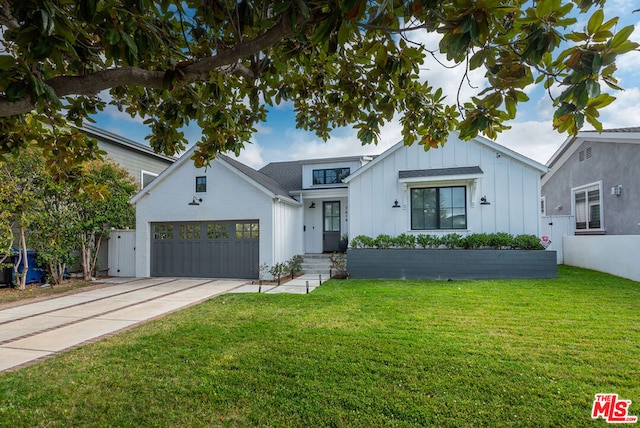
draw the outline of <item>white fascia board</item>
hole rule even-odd
[[[310,190],[305,190],[295,193],[300,195],[301,198],[306,199],[318,199],[335,198],[348,197],[348,188],[343,187],[341,188],[334,188]]]
[[[400,148],[405,146],[403,141],[400,141],[390,148],[381,154],[371,161],[367,163],[356,171],[344,179],[343,182],[347,184],[362,173],[367,170],[381,162],[389,156]]]
[[[500,154],[508,156],[525,164],[541,172],[541,173],[545,173],[549,171],[549,168],[546,166],[513,150],[501,145],[481,136],[477,136],[472,139],[479,143],[484,145],[500,153]]]

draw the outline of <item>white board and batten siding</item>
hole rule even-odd
[[[404,233],[456,233],[460,234],[506,232],[516,235],[521,234],[539,235],[540,227],[540,176],[546,167],[487,140],[461,141],[453,134],[443,147],[426,151],[419,145],[406,146],[399,144],[370,163],[348,179],[349,185],[350,217],[349,233],[352,238],[358,235],[374,237],[382,233],[394,236]],[[411,230],[410,188],[415,187],[443,187],[448,186],[466,186],[467,230]],[[461,167],[480,167],[482,173],[465,176],[444,176],[419,178],[407,183],[399,179],[399,171],[410,171]],[[481,205],[480,200],[484,195],[491,205]],[[401,207],[393,208],[396,199]]]
[[[181,160],[154,181],[147,192],[143,191],[135,203],[137,208],[136,263],[136,277],[150,277],[152,224],[158,222],[196,222],[258,220],[260,229],[259,240],[259,264],[273,265],[276,254],[289,252],[282,249],[283,243],[276,243],[271,238],[276,227],[284,227],[278,231],[284,235],[291,235],[296,226],[301,220],[293,219],[294,215],[286,202],[280,202],[254,182],[246,178],[242,173],[220,160],[215,159],[208,168],[196,168],[190,160],[185,162]],[[195,179],[202,176],[207,176],[207,192],[195,192]],[[195,198],[203,200],[196,206],[188,204]]]

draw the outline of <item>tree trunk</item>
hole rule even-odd
[[[26,289],[26,279],[29,266],[28,261],[26,244],[25,229],[23,226],[20,226],[20,243],[19,247],[18,258],[16,262],[13,267],[16,278],[16,285],[19,290],[23,290]],[[19,271],[19,266],[22,261],[24,261],[23,268],[21,274]]]

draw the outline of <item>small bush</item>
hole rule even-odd
[[[395,242],[394,238],[389,235],[383,234],[379,234],[374,240],[374,246],[379,249],[388,249],[394,246]]]
[[[516,249],[529,250],[543,250],[544,248],[540,243],[540,238],[534,235],[526,234],[522,235],[515,236],[514,242],[514,246]]]
[[[469,249],[478,249],[489,245],[490,236],[485,233],[478,233],[476,234],[471,234],[464,238],[464,248]]]
[[[354,238],[351,242],[350,246],[353,248],[363,249],[366,248],[373,248],[374,246],[374,240],[371,238],[367,236],[363,235],[359,235]]]
[[[514,243],[514,237],[506,232],[498,232],[489,235],[489,246],[493,247],[497,249],[508,249],[513,247]]]
[[[441,243],[441,239],[439,236],[433,235],[421,234],[416,237],[417,244],[426,249],[433,248],[437,248]]]
[[[455,233],[444,235],[441,239],[441,245],[445,245],[449,249],[460,248],[464,246],[464,241],[462,235]]]
[[[287,271],[290,271],[291,273],[292,278],[302,270],[303,257],[300,255],[296,255],[286,262]]]
[[[405,233],[398,235],[395,239],[395,244],[398,248],[413,249],[416,247],[416,236],[414,235],[406,234]]]
[[[332,253],[329,258],[330,260],[330,267],[333,272],[333,278],[345,278],[348,276],[346,266],[346,254],[342,253]]]

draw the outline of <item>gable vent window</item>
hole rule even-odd
[[[585,153],[584,150],[579,152],[579,160],[580,162],[584,161],[585,157]]]
[[[586,159],[590,159],[592,156],[592,148],[590,147],[589,146],[586,150]]]

